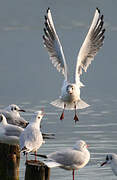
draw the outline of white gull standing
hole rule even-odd
[[[0,113],[2,113],[6,118],[8,123],[11,124],[19,126],[24,128],[25,127],[30,123],[28,122],[24,119],[24,118],[20,116],[20,112],[25,112],[25,110],[21,109],[21,108],[14,104],[12,104],[7,107],[3,109],[0,109]]]
[[[117,176],[117,154],[113,153],[111,154],[107,154],[106,157],[106,161],[101,164],[101,166],[104,166],[105,164],[109,164],[114,174]]]
[[[46,156],[46,155],[37,154],[37,156],[46,158],[48,159],[43,162],[50,168],[57,167],[58,167],[62,168],[66,170],[72,170],[73,172],[73,180],[74,180],[74,171],[84,167],[89,161],[90,159],[90,154],[87,148],[88,146],[85,141],[81,140],[78,141],[77,141],[75,145],[74,144],[73,148],[67,149],[62,150],[64,151],[58,151],[51,153]]]
[[[44,143],[41,131],[40,130],[40,123],[42,118],[44,114],[43,111],[36,111],[33,116],[32,121],[24,130],[21,134],[20,137],[20,148],[22,153],[23,151],[25,155],[26,152],[26,162],[27,160],[27,153],[31,152],[35,152],[35,154],[42,144],[43,143]],[[35,155],[35,159],[36,161],[36,157]]]
[[[18,126],[10,124],[8,124],[6,119],[4,115],[2,114],[0,114],[0,142],[2,143],[11,144],[9,145],[14,145],[19,144],[19,137],[22,131],[23,133],[24,129]]]
[[[103,29],[103,25],[104,23],[103,19],[103,15],[100,14],[100,11],[97,7],[96,9],[93,20],[90,27],[86,37],[80,49],[77,59],[76,68],[74,74],[74,80],[71,84],[68,80],[68,73],[67,66],[65,58],[62,47],[55,29],[50,9],[48,7],[47,13],[45,17],[45,24],[43,40],[44,41],[44,45],[47,49],[51,60],[53,64],[57,69],[59,71],[61,71],[65,78],[61,90],[61,94],[60,98],[50,103],[55,106],[63,109],[63,111],[60,118],[62,120],[64,117],[64,110],[67,109],[71,110],[75,110],[75,114],[74,118],[75,122],[79,120],[77,115],[76,113],[76,109],[82,109],[88,107],[89,105],[83,101],[80,97],[80,88],[84,86],[80,80],[80,76],[82,73],[82,69],[86,72],[88,67],[103,44],[104,39],[104,35],[105,29]]]

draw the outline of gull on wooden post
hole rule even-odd
[[[20,156],[19,141],[19,137],[21,133],[24,129],[18,126],[12,124],[8,124],[6,118],[3,114],[0,114],[0,158],[0,179],[15,179],[13,180],[19,179],[19,172]]]
[[[107,154],[106,157],[106,161],[101,164],[101,166],[103,166],[107,164],[108,165],[109,164],[114,174],[117,176],[117,154],[113,153],[109,154]]]
[[[3,143],[11,145],[16,145],[18,144],[19,146],[19,138],[20,134],[24,131],[24,129],[18,126],[10,124],[7,123],[6,117],[2,114],[0,114],[0,143]]]
[[[89,105],[80,98],[80,88],[84,86],[82,82],[81,83],[80,78],[83,69],[86,73],[88,67],[101,47],[102,47],[104,39],[104,35],[105,29],[103,28],[104,20],[104,16],[102,15],[101,14],[99,9],[97,7],[96,9],[93,20],[90,27],[85,39],[81,47],[77,57],[76,67],[74,73],[74,79],[73,83],[70,83],[68,77],[68,72],[67,65],[64,54],[63,49],[58,36],[55,29],[50,9],[48,7],[47,12],[47,13],[45,17],[45,23],[43,39],[44,46],[46,47],[52,63],[56,67],[58,71],[61,71],[64,76],[64,80],[63,85],[61,89],[61,96],[56,100],[50,103],[52,104],[52,105],[63,109],[63,111],[60,117],[61,121],[64,117],[64,110],[74,110],[75,112],[74,118],[75,122],[79,120],[77,113],[76,115],[76,110],[78,109],[82,109],[88,107]]]
[[[81,140],[77,141],[76,143],[73,147],[73,148],[68,149],[64,149],[61,151],[56,151],[47,155],[48,156],[39,154],[36,155],[40,157],[46,158],[46,160],[44,162],[49,168],[58,167],[62,168],[66,170],[72,170],[73,180],[74,180],[74,171],[84,167],[89,161],[90,159],[90,154],[87,148],[88,146],[85,141]],[[33,153],[32,155],[34,155]]]
[[[40,126],[41,120],[44,114],[43,111],[36,111],[33,116],[32,120],[29,125],[25,128],[23,132],[21,133],[19,141],[20,141],[20,149],[22,153],[23,151],[25,155],[26,153],[26,162],[27,160],[27,153],[31,152],[35,152],[35,156],[37,151],[41,146],[43,142],[44,143],[41,131],[40,130]],[[36,160],[36,155],[35,157],[35,162]]]
[[[14,104],[12,104],[7,107],[3,109],[0,109],[0,113],[2,113],[6,118],[8,123],[11,124],[19,126],[23,128],[24,128],[30,123],[28,122],[24,119],[24,118],[20,116],[20,112],[26,112],[24,111],[26,110],[22,109],[16,105]]]

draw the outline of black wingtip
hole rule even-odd
[[[46,32],[46,30],[47,29],[43,28],[44,32]]]
[[[47,155],[37,154],[36,155],[38,157],[46,158],[47,159],[48,158]],[[32,154],[29,155],[34,155],[35,157],[35,154],[32,153]]]
[[[103,33],[107,30],[105,29],[102,30],[103,34],[105,34]]]
[[[98,7],[96,7],[97,10],[100,15],[100,11]]]
[[[46,28],[43,29],[46,36],[47,36]]]
[[[47,14],[50,9],[48,6],[47,12]]]
[[[26,146],[25,146],[20,150],[23,151],[27,150]]]
[[[45,14],[44,18],[45,16],[45,20],[47,20],[47,16]]]
[[[101,18],[102,21],[104,19],[104,15],[102,15]]]
[[[43,40],[45,40],[45,36],[43,34],[42,38],[43,36]]]
[[[44,23],[46,28],[47,26],[48,28],[48,23],[47,22]]]

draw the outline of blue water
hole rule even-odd
[[[0,107],[4,107],[13,103],[21,106],[27,110],[32,111],[38,110],[42,107],[44,107],[46,114],[42,121],[42,130],[45,132],[49,132],[56,133],[56,139],[52,140],[47,140],[45,144],[39,149],[39,152],[46,154],[63,148],[70,147],[79,139],[83,139],[90,145],[89,150],[91,153],[91,160],[87,166],[75,173],[77,179],[108,180],[106,179],[112,180],[116,179],[111,170],[108,166],[100,168],[100,164],[104,159],[106,153],[117,152],[117,116],[116,118],[117,112],[117,97],[116,93],[117,85],[116,81],[117,75],[116,45],[117,39],[117,24],[116,20],[117,14],[116,8],[117,6],[117,2],[113,0],[81,0],[65,0],[61,1],[41,0],[22,0],[18,1],[14,0],[1,0],[0,3]],[[76,61],[77,55],[87,32],[95,11],[95,7],[99,7],[104,16],[106,31],[104,45],[96,56],[94,60],[89,68],[87,73],[83,73],[82,80],[85,85],[85,87],[81,89],[81,96],[87,103],[91,105],[88,109],[78,110],[80,122],[75,125],[73,119],[73,111],[65,111],[65,118],[63,122],[58,121],[62,110],[52,107],[49,103],[60,95],[60,90],[63,79],[62,75],[52,66],[46,50],[43,46],[42,35],[43,35],[44,19],[45,12],[49,6],[51,9],[57,32],[60,38],[61,43],[63,47],[70,73],[73,71]],[[56,168],[51,170],[51,179],[62,180],[71,180],[72,178],[71,172]],[[22,154],[20,165],[20,179],[24,180],[25,164],[25,158]],[[30,121],[32,113],[21,114],[25,117],[24,118]]]

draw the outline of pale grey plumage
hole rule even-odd
[[[20,134],[24,131],[24,129],[18,126],[10,124],[7,123],[6,117],[2,114],[0,114],[0,142],[9,144],[13,145],[15,144],[19,144],[19,138]]]
[[[57,166],[64,169],[69,170],[79,170],[77,169],[82,168],[89,162],[90,158],[90,154],[88,150],[87,149],[87,145],[84,141],[80,140],[81,141],[77,141],[74,147],[69,149],[66,149],[62,151],[56,151],[47,155],[48,156],[42,155],[38,155],[36,156],[40,156],[48,159],[43,162],[49,167],[57,167]]]

